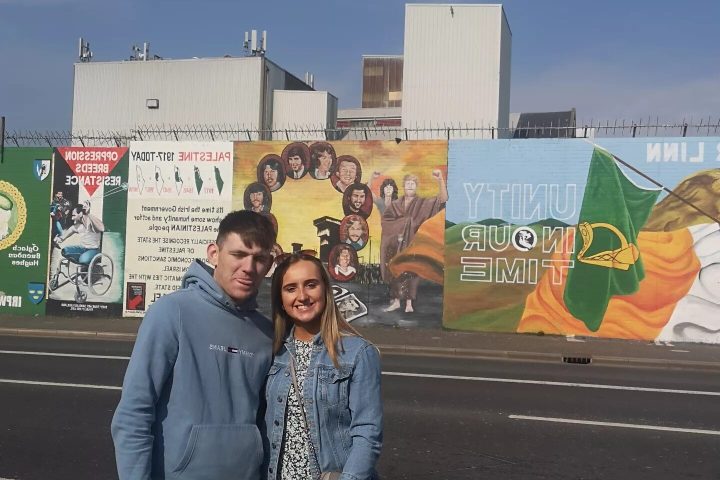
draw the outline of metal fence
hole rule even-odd
[[[571,126],[537,125],[519,125],[512,128],[498,128],[491,126],[465,126],[457,124],[411,128],[379,126],[352,128],[295,127],[291,129],[273,130],[261,129],[239,125],[162,125],[142,126],[126,131],[10,131],[5,133],[5,147],[38,146],[128,146],[130,141],[256,141],[260,140],[303,141],[320,140],[333,141],[388,140],[400,141],[438,139],[448,140],[453,139],[562,138],[645,137],[675,137],[712,136],[720,133],[720,117],[716,122],[709,118],[698,121],[675,123],[664,123],[648,120],[642,122],[622,121],[592,121]]]

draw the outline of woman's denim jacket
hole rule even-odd
[[[304,382],[304,403],[311,441],[317,456],[317,463],[310,449],[309,456],[310,468],[314,478],[318,477],[321,471],[342,471],[341,480],[376,479],[375,466],[381,450],[383,430],[382,424],[381,369],[378,350],[363,338],[356,336],[341,336],[343,351],[338,351],[339,369],[335,367],[318,333],[313,340],[313,350]],[[266,430],[264,437],[266,457],[265,468],[268,479],[277,479],[289,389],[292,382],[289,367],[289,351],[295,352],[291,331],[282,349],[276,355],[267,377],[265,422]]]

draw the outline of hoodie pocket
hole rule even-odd
[[[194,425],[191,430],[186,447],[181,460],[175,470],[179,478],[206,479],[211,480],[223,478],[234,478],[244,480],[256,479],[259,474],[259,469],[263,455],[260,434],[256,425],[242,424],[238,425]]]

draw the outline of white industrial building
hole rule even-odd
[[[338,110],[337,106],[338,100],[335,96],[324,91],[275,90],[274,95],[272,124],[274,132],[273,139],[302,140],[321,140],[334,139],[324,131],[331,125],[335,126]]]
[[[104,62],[78,62],[75,66],[72,130],[76,133],[97,132],[117,132],[120,136],[150,127],[155,129],[192,127],[196,126],[225,128],[247,132],[247,139],[270,139],[270,130],[285,130],[292,125],[312,126],[316,128],[334,128],[337,111],[337,99],[327,92],[314,91],[311,86],[287,72],[264,56],[200,58],[176,60],[164,59]]]
[[[509,123],[511,52],[512,34],[502,5],[468,4],[407,4],[405,12],[404,56],[402,106],[402,127],[407,128],[441,128],[445,126],[478,128],[485,127],[507,128]]]
[[[149,56],[147,52],[132,61],[90,62],[88,54],[75,64],[75,74],[72,129],[74,133],[97,132],[114,132],[131,135],[139,130],[180,127],[180,136],[169,132],[163,139],[181,138],[183,127],[198,126],[219,131],[226,129],[244,133],[216,139],[316,139],[401,137],[411,139],[460,137],[489,138],[507,135],[509,125],[511,32],[502,4],[406,4],[405,12],[404,55],[368,59],[393,63],[388,71],[364,61],[364,81],[373,92],[381,87],[393,107],[338,110],[338,99],[329,93],[315,91],[309,78],[303,81],[287,72],[264,56],[264,50],[251,49],[253,56],[172,60]],[[370,74],[376,71],[383,74],[380,83]],[[487,129],[466,132],[446,128]],[[364,132],[346,131],[364,127]],[[335,135],[327,130],[343,129]]]

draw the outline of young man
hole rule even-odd
[[[272,224],[265,216],[249,211],[236,211],[227,215],[220,224],[216,241],[207,247],[207,256],[214,270],[197,261],[190,266],[183,280],[183,289],[162,297],[150,307],[141,325],[123,384],[122,396],[112,421],[112,431],[120,480],[198,478],[259,479],[263,453],[258,421],[261,390],[271,363],[273,329],[270,321],[255,310],[257,289],[273,261],[270,251],[277,239]]]

